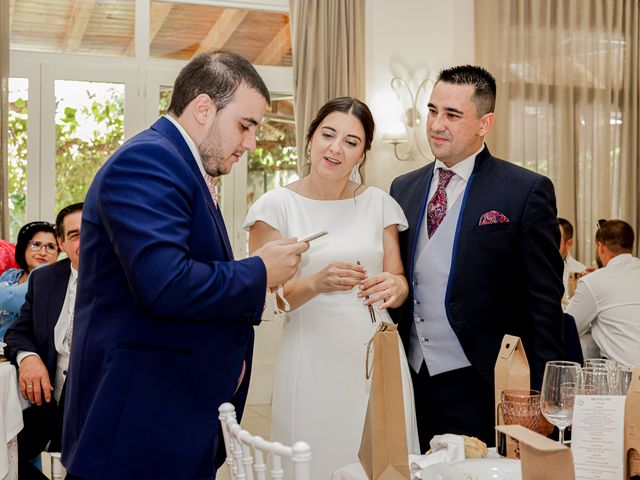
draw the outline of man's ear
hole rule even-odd
[[[60,250],[61,251],[66,253],[66,250],[64,245],[63,240],[61,237],[56,235],[56,239],[58,246]]]
[[[490,112],[481,117],[480,122],[481,120],[481,125],[480,130],[478,134],[479,136],[483,137],[489,133],[492,128],[494,124],[495,118],[494,113]]]
[[[567,251],[570,251],[572,248],[574,243],[573,238],[566,241],[566,247]]]
[[[207,124],[210,120],[211,115],[215,116],[217,114],[217,110],[214,103],[211,99],[207,94],[202,93],[197,96],[192,100],[193,108],[193,114],[195,119],[199,124],[203,125]]]

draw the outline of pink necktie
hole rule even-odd
[[[453,171],[440,168],[438,185],[435,193],[428,203],[427,206],[427,231],[430,239],[432,237],[439,226],[442,222],[446,214],[447,208],[447,199],[446,188],[455,173]]]
[[[218,193],[217,186],[215,182],[215,178],[209,175],[210,174],[205,174],[204,176],[206,184],[215,206],[218,208]]]

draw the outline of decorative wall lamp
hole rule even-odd
[[[395,157],[399,160],[403,161],[412,159],[417,150],[424,159],[430,159],[429,155],[422,149],[418,140],[418,132],[422,129],[426,128],[418,108],[418,98],[422,89],[426,93],[426,87],[430,80],[428,79],[423,80],[418,87],[414,96],[410,87],[404,80],[399,77],[394,77],[391,81],[391,86],[400,102],[401,98],[401,91],[405,89],[411,101],[411,105],[404,114],[404,118],[393,123],[382,136],[382,142],[393,144]],[[404,156],[399,153],[398,144],[408,143],[408,149]]]

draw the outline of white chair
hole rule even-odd
[[[311,454],[309,445],[304,442],[296,442],[291,448],[276,442],[267,441],[259,436],[255,436],[243,429],[237,422],[234,405],[225,402],[219,408],[219,418],[221,422],[227,456],[226,460],[232,480],[264,480],[268,479],[277,480],[282,479],[284,475],[282,457],[290,458],[293,465],[293,480],[310,480],[310,466]],[[265,458],[270,465],[270,470],[268,474]]]
[[[66,475],[66,470],[61,462],[61,454],[58,452],[49,452],[50,458],[51,480],[63,480]]]

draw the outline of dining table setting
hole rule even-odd
[[[16,480],[18,477],[18,460],[17,439],[18,433],[23,429],[23,423],[22,410],[29,404],[20,395],[18,388],[17,375],[16,369],[4,356],[0,355],[0,397],[2,400],[0,403],[0,480]]]

